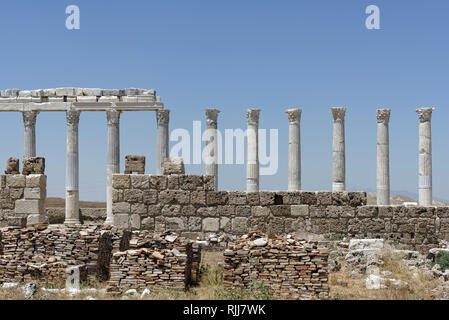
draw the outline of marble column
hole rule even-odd
[[[421,108],[416,110],[419,120],[419,172],[419,206],[432,206],[432,154],[431,131],[431,118],[434,108]]]
[[[169,124],[170,114],[170,110],[164,109],[166,110],[160,110],[156,111],[157,121],[157,152],[156,159],[157,163],[156,170],[158,175],[162,175],[164,170],[164,162],[165,158],[169,157],[169,128],[168,130]]]
[[[335,192],[341,191],[345,191],[346,187],[345,182],[346,184],[345,174],[346,176],[345,163],[345,128],[344,119],[345,121],[346,108],[331,108],[332,113],[333,117],[333,150],[332,173],[332,190]]]
[[[301,109],[291,109],[286,111],[288,115],[289,123],[289,140],[288,163],[288,191],[297,191],[301,190],[301,154],[300,133]]]
[[[80,111],[70,109],[66,111],[67,125],[66,159],[66,192],[65,215],[65,224],[80,224],[79,207],[79,175],[78,130]]]
[[[249,109],[246,111],[247,117],[247,170],[247,192],[259,192],[259,166],[258,143],[258,132],[260,109]]]
[[[215,190],[218,190],[218,135],[217,126],[218,114],[221,112],[217,109],[206,109],[206,127],[207,131],[206,152],[206,160],[205,158],[206,166],[206,175],[210,175],[214,176],[214,182]]]
[[[391,109],[378,109],[376,114],[377,118],[377,205],[390,205],[390,169],[389,144],[389,124]]]
[[[35,131],[36,119],[39,112],[37,111],[24,111],[22,113],[23,117],[24,129],[23,152],[23,158],[36,157],[36,138]]]
[[[115,109],[111,109],[106,111],[108,127],[107,156],[107,217],[105,223],[107,225],[113,225],[113,218],[112,205],[113,199],[112,176],[113,174],[120,173],[120,116],[121,112]]]

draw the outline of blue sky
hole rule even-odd
[[[275,176],[261,176],[261,189],[278,190],[287,188],[288,120],[284,110],[296,107],[302,108],[302,145],[303,189],[326,190],[331,189],[331,164],[332,122],[329,107],[346,105],[347,183],[349,189],[376,190],[376,108],[392,108],[390,127],[391,153],[391,190],[417,193],[418,139],[416,107],[437,107],[433,119],[433,154],[434,194],[436,198],[449,199],[449,125],[449,58],[449,42],[447,37],[449,4],[447,0],[419,1],[354,1],[292,1],[238,0],[143,1],[31,1],[2,1],[0,15],[0,58],[2,62],[0,88],[36,89],[68,86],[112,88],[138,87],[155,89],[172,113],[170,127],[191,129],[193,120],[204,120],[204,108],[216,107],[222,110],[219,120],[219,128],[246,128],[245,108],[252,107],[262,108],[260,128],[279,129],[279,171]],[[80,197],[84,200],[105,200],[106,116],[102,113],[82,113],[80,124]],[[64,196],[65,178],[65,115],[61,113],[40,113],[37,126],[37,154],[47,158],[48,196]],[[121,131],[121,163],[123,171],[125,154],[147,155],[147,172],[155,173],[156,123],[154,112],[122,114]],[[20,113],[0,113],[0,168],[3,172],[8,156],[22,156],[23,127]],[[245,189],[245,165],[220,167],[220,189]],[[78,5],[81,12],[81,30],[68,31],[65,27],[67,5]],[[381,30],[367,30],[365,8],[370,4],[379,5],[381,14]],[[204,166],[188,166],[188,172],[201,173]]]

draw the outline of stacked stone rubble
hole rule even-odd
[[[224,254],[225,259],[223,281],[225,288],[231,289],[251,289],[253,284],[262,282],[264,286],[275,296],[287,299],[305,299],[328,298],[329,291],[327,263],[328,265],[328,249],[316,242],[309,242],[303,241],[292,235],[278,236],[269,239],[260,232],[256,231],[240,237],[235,244],[228,247]]]

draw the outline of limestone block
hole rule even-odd
[[[132,174],[131,177],[131,182],[132,188],[137,189],[149,189],[150,187],[150,179],[148,175],[140,175]]]
[[[354,250],[374,250],[383,249],[384,247],[384,240],[382,239],[351,239],[349,243],[349,250],[353,251]]]
[[[148,230],[153,231],[155,228],[155,222],[153,217],[148,217],[141,220],[141,229],[144,230]]]
[[[307,205],[292,205],[291,208],[291,214],[292,216],[307,217],[309,216],[309,206]]]
[[[9,190],[10,194],[10,198],[14,200],[21,199],[23,197],[24,193],[24,189],[22,188],[10,188]]]
[[[100,103],[113,102],[119,102],[119,97],[117,96],[103,96],[98,99],[99,104]]]
[[[150,189],[159,190],[163,190],[167,189],[167,180],[168,182],[167,176],[159,175],[151,175],[150,178]]]
[[[29,200],[21,199],[15,201],[15,213],[18,214],[45,214],[45,201],[43,200]]]
[[[46,198],[46,189],[44,188],[25,188],[24,191],[24,198],[27,199],[38,199],[42,200]]]
[[[202,231],[205,232],[218,232],[220,227],[220,223],[219,218],[204,218],[202,224]]]
[[[121,94],[119,89],[103,89],[102,92],[102,96],[120,96]]]
[[[27,158],[23,159],[23,167],[22,171],[23,175],[36,174],[44,174],[45,170],[45,158],[39,157],[29,157],[31,158]]]
[[[56,89],[43,89],[42,92],[42,96],[51,97],[57,96],[56,95]]]
[[[158,191],[154,190],[143,190],[143,195],[142,200],[144,204],[149,205],[156,204],[158,201]]]
[[[127,88],[124,90],[124,94],[127,96],[135,96],[140,95],[143,91],[143,89],[133,88]]]
[[[203,177],[204,185],[204,189],[207,191],[215,191],[215,177],[211,175],[204,175]]]
[[[188,220],[188,231],[192,231],[194,232],[201,231],[202,225],[201,217],[189,217]]]
[[[151,96],[156,96],[156,91],[153,89],[143,89],[141,93],[142,95]]]
[[[246,192],[238,191],[232,191],[228,192],[228,203],[232,205],[245,205],[246,203]]]
[[[123,191],[123,199],[125,202],[134,203],[142,203],[143,201],[143,190],[135,189],[126,189],[124,190]]]
[[[201,216],[217,216],[218,214],[217,207],[201,207],[197,209],[197,214]]]
[[[228,193],[225,191],[209,191],[211,192],[207,192],[207,205],[222,205],[227,204],[228,198]]]
[[[255,207],[251,207],[251,212],[252,216],[257,217],[265,217],[270,215],[270,210],[269,208],[265,206],[266,207],[260,206],[253,206]]]
[[[449,218],[449,207],[445,206],[447,207],[437,207],[436,209],[436,213],[437,217],[442,218]]]
[[[232,231],[233,233],[237,233],[239,234],[248,232],[248,218],[244,217],[237,217],[232,219]]]
[[[341,206],[348,205],[349,201],[348,192],[333,192],[332,195],[332,204],[334,205]]]
[[[129,214],[114,214],[114,226],[121,229],[129,229],[130,227],[130,219]]]
[[[392,218],[393,216],[393,207],[391,206],[379,206],[378,210],[378,214],[379,218]]]
[[[275,206],[270,206],[271,213],[275,216],[290,216],[291,214],[291,206],[289,205],[273,205]]]
[[[1,90],[1,96],[4,97],[17,97],[20,91],[20,89],[7,89],[5,90]]]
[[[361,206],[363,207],[358,207],[356,210],[357,217],[366,218],[370,217],[373,218],[378,216],[378,206]]]
[[[170,175],[172,176],[168,176],[167,181],[168,185],[167,186],[168,189],[176,190],[180,188],[179,185],[179,177],[176,175]]]
[[[236,206],[230,205],[218,205],[217,208],[217,212],[219,216],[230,216],[236,214],[235,207]]]
[[[44,90],[40,89],[35,89],[37,90],[31,90],[31,96],[34,97],[40,97],[44,96]]]
[[[317,204],[320,205],[332,205],[332,192],[320,191],[316,193],[317,199]]]
[[[180,188],[184,190],[204,190],[204,186],[203,177],[202,175],[180,175],[179,178]]]
[[[16,175],[7,175],[6,178],[6,186],[12,188],[25,188],[26,182],[26,177],[23,175],[18,174]]]
[[[26,176],[26,187],[29,188],[37,188],[46,189],[47,182],[47,178],[45,175],[39,174],[31,174]]]
[[[82,95],[82,89],[76,88],[56,88],[55,91],[56,96],[75,96]]]
[[[235,208],[235,212],[236,216],[251,216],[251,206],[246,206],[247,205],[243,206],[236,206]]]
[[[10,157],[7,161],[5,174],[20,174],[19,164],[19,160],[18,158]]]
[[[125,214],[123,213],[129,214],[131,211],[131,206],[129,203],[125,202],[122,202],[118,203],[113,203],[112,206],[112,210],[114,214]]]
[[[159,202],[162,204],[189,204],[190,202],[190,195],[189,191],[179,190],[164,190],[159,193]]]
[[[154,227],[155,232],[165,232],[165,220],[166,218],[162,216],[158,216],[160,217],[156,217],[154,221],[155,221],[155,229]]]
[[[129,221],[130,228],[136,230],[140,230],[141,228],[141,218],[139,214],[131,214],[130,217]]]
[[[260,201],[260,205],[264,206],[267,205],[273,205],[275,204],[275,200],[276,192],[262,191],[260,192],[259,193]]]
[[[48,101],[51,102],[64,102],[64,98],[62,97],[48,97]]]
[[[226,217],[221,217],[220,220],[220,230],[221,230],[228,233],[231,232],[232,228],[232,220],[230,218]]]
[[[205,206],[206,204],[206,191],[191,191],[190,194],[190,200],[191,204],[196,205],[201,205]]]
[[[146,205],[142,203],[135,203],[131,204],[131,213],[134,214],[142,215],[146,215],[148,211],[147,205]]]
[[[260,205],[260,201],[259,192],[248,192],[247,195],[247,204],[250,205],[255,206]]]
[[[165,223],[166,231],[173,231],[177,232],[186,230],[187,220],[186,218],[174,217],[168,217],[165,219]]]
[[[0,175],[0,187],[1,189],[6,188],[6,175]]]
[[[320,206],[309,206],[309,214],[311,218],[325,218],[326,216],[326,208],[328,207]]]
[[[367,204],[367,196],[366,192],[348,192],[347,194],[349,203],[347,204],[354,207],[363,206]]]
[[[184,175],[185,171],[184,162],[182,158],[165,158],[164,161],[164,175],[172,175],[170,174]]]
[[[122,96],[121,99],[122,102],[131,103],[138,103],[138,98],[134,96],[131,97],[127,96]]]
[[[18,96],[21,97],[29,97],[33,96],[31,94],[31,90],[20,90]]]
[[[27,216],[27,220],[26,223],[27,227],[33,226],[36,224],[49,224],[49,218],[44,214],[32,214]]]
[[[181,206],[179,205],[164,205],[162,208],[161,212],[163,216],[179,216],[181,213]]]
[[[148,215],[151,216],[158,216],[162,214],[162,206],[159,204],[155,204],[153,205],[149,205],[148,208]]]
[[[145,156],[129,155],[128,154],[125,158],[125,174],[137,173],[138,174],[144,174],[145,172]]]
[[[78,96],[77,98],[76,96],[76,100],[77,102],[92,103],[96,103],[97,101],[97,97],[95,96]]]
[[[1,97],[0,99],[0,103],[15,103],[17,102],[17,98],[9,97],[10,98]]]
[[[112,184],[114,189],[129,189],[131,186],[131,179],[130,175],[126,174],[113,174],[112,179]]]
[[[8,226],[15,227],[25,228],[27,224],[27,216],[25,215],[18,215],[14,216],[11,216],[7,218],[7,222]]]
[[[83,88],[82,91],[83,95],[86,96],[93,96],[97,97],[98,96],[102,96],[102,89],[98,88]]]
[[[182,211],[182,215],[187,216],[192,216],[196,215],[196,207],[192,205],[185,205],[187,206],[183,206],[181,210]]]
[[[300,192],[300,204],[311,205],[316,205],[317,203],[317,197],[315,192]]]

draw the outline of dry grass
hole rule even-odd
[[[65,206],[65,199],[61,198],[58,198],[50,197],[46,199],[46,207],[49,208],[64,208]],[[106,208],[106,203],[104,202],[82,201],[80,201],[80,208]]]
[[[385,248],[383,254],[384,264],[379,267],[380,271],[389,271],[393,273],[389,278],[406,281],[409,285],[408,289],[402,289],[398,290],[390,287],[389,285],[387,289],[371,290],[366,289],[364,282],[367,275],[362,276],[359,278],[351,278],[348,271],[341,271],[331,274],[329,279],[330,287],[330,298],[342,300],[431,300],[431,290],[437,286],[437,280],[427,279],[420,270],[414,275],[413,271],[410,271],[403,261],[393,254],[392,248]],[[344,260],[340,263],[344,264]],[[341,285],[343,283],[348,285]]]

